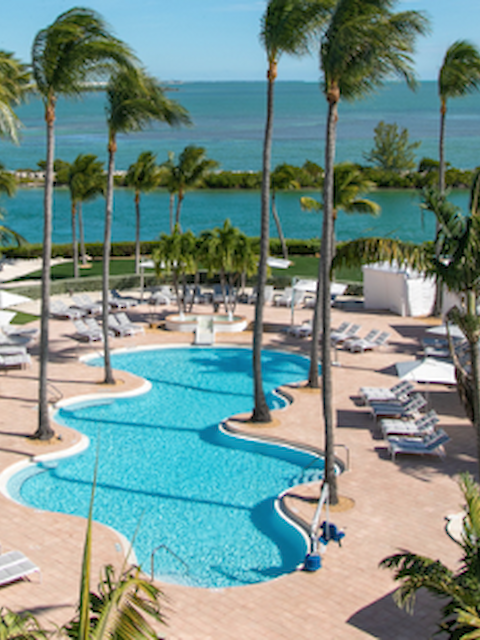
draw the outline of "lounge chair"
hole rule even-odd
[[[0,555],[0,585],[4,585],[27,577],[35,572],[41,573],[39,567],[36,565],[26,556],[22,552],[15,550]]]
[[[288,307],[292,306],[296,306],[302,303],[305,297],[305,291],[298,289],[294,289],[291,287],[286,287],[283,293],[278,293],[273,296],[273,306],[284,306]]]
[[[372,410],[373,417],[377,419],[380,417],[391,417],[408,418],[415,417],[419,410],[426,406],[427,402],[425,398],[420,394],[415,394],[413,397],[409,398],[408,402],[404,403],[390,402],[379,403],[371,402],[370,406]]]
[[[97,341],[103,341],[103,332],[99,326],[98,329],[91,329],[82,319],[72,320],[76,330],[75,338],[76,336],[78,339],[90,342]]]
[[[365,404],[369,404],[371,402],[383,402],[398,401],[403,402],[406,398],[414,389],[414,385],[410,382],[406,380],[403,380],[390,388],[374,387],[361,387],[359,392]]]
[[[273,299],[275,290],[273,285],[266,285],[264,289],[264,298],[265,304],[271,303]],[[257,290],[255,287],[251,294],[248,296],[247,301],[250,304],[255,304],[257,297]]]
[[[126,329],[130,329],[133,334],[138,333],[144,333],[144,327],[138,323],[135,323],[131,321],[125,312],[120,312],[116,314],[117,321],[119,322],[120,326]]]
[[[101,303],[93,302],[90,297],[86,294],[77,294],[71,297],[75,307],[83,311],[85,315],[99,315],[102,311],[102,307]]]
[[[308,337],[312,335],[312,324],[311,320],[306,320],[300,325],[293,326],[289,327],[287,331],[291,335],[298,338],[303,338]]]
[[[130,296],[122,296],[116,289],[112,289],[110,293],[109,303],[112,308],[116,308],[125,309],[138,305],[139,301],[135,298]]]
[[[84,316],[86,313],[79,308],[68,307],[62,300],[52,300],[50,303],[50,314],[53,318],[62,319],[78,319]]]
[[[426,436],[421,440],[413,440],[409,438],[390,440],[388,443],[388,448],[393,461],[398,454],[427,455],[435,455],[441,457],[445,456],[444,444],[450,440],[449,436],[442,428],[437,431]]]
[[[380,426],[382,430],[383,437],[389,438],[393,436],[405,436],[416,437],[423,436],[432,432],[439,421],[437,413],[433,410],[432,410],[415,420],[387,419],[380,420]]]
[[[353,353],[357,353],[362,352],[369,350],[373,350],[379,348],[385,344],[390,336],[390,332],[383,332],[372,340],[364,339],[353,340],[347,345],[347,349]]]
[[[108,324],[109,330],[111,330],[115,336],[123,337],[127,336],[131,336],[135,333],[130,326],[123,326],[118,320],[115,314],[109,314],[108,319]]]
[[[0,354],[0,369],[5,370],[13,368],[25,368],[26,366],[31,364],[31,358],[28,353],[16,352],[18,353],[6,354]]]
[[[348,324],[347,328],[342,332],[341,330],[340,332],[341,326],[338,330],[331,333],[331,340],[332,346],[337,346],[345,341],[345,340],[350,339],[357,335],[357,333],[361,327],[359,324]]]
[[[356,336],[351,337],[344,340],[343,345],[344,348],[349,349],[349,346],[356,343],[361,342],[361,343],[366,342],[370,342],[377,338],[380,333],[380,331],[376,329],[371,329],[368,333],[364,338],[359,338]]]
[[[162,286],[159,290],[153,291],[148,301],[149,304],[158,305],[168,305],[175,301],[175,297],[172,292],[170,287],[166,286]]]

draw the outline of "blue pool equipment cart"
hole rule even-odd
[[[327,544],[331,541],[337,542],[341,547],[341,542],[345,534],[329,521],[329,490],[328,483],[325,481],[322,487],[319,502],[317,506],[310,530],[310,550],[305,559],[304,564],[304,569],[311,572],[316,571],[321,568],[322,564],[321,552],[325,550]],[[325,505],[326,518],[319,527],[321,513]]]

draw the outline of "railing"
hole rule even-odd
[[[344,448],[346,452],[346,456],[345,471],[349,471],[350,469],[350,453],[349,448],[345,445],[340,443],[336,443],[335,442],[334,447],[339,447]]]
[[[151,556],[151,578],[153,581],[155,572],[154,573],[155,554],[159,549],[164,549],[168,552],[186,568],[186,573],[189,574],[189,568],[187,564],[175,553],[165,544],[162,544],[153,549]]]

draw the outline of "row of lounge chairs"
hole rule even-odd
[[[337,329],[331,332],[331,340],[332,346],[337,347],[341,345],[346,349],[352,352],[362,352],[379,348],[387,343],[390,333],[374,329],[362,338],[357,334],[362,327],[358,324],[347,322],[343,322]],[[289,328],[289,333],[296,337],[303,338],[312,336],[312,326],[311,321],[306,321],[300,325]]]
[[[27,350],[27,346],[36,336],[39,330],[6,325],[0,328],[0,370],[6,371],[10,369],[19,368],[24,368],[31,364],[31,357]]]
[[[413,393],[414,389],[412,384],[407,381],[401,381],[390,388],[380,388],[364,387],[360,388],[360,395],[362,399],[370,408],[375,419],[380,419],[378,423],[383,437],[387,440],[388,450],[393,460],[399,454],[426,455],[434,455],[444,458],[445,452],[444,445],[449,439],[448,434],[442,429],[435,430],[439,419],[434,409],[421,416],[419,412],[428,404],[421,394]]]
[[[76,294],[72,296],[73,304],[69,306],[61,300],[52,300],[50,304],[50,312],[51,316],[57,319],[66,319],[77,320],[89,316],[96,316],[101,314],[102,310],[102,306],[100,302],[93,301],[88,294]],[[125,310],[138,304],[138,299],[127,296],[123,296],[116,290],[111,290],[109,298],[109,305],[112,310]]]
[[[132,336],[144,332],[143,326],[130,320],[125,312],[117,312],[119,313],[109,315],[108,321],[109,335],[113,337],[119,337]],[[83,341],[93,342],[98,341],[103,341],[103,330],[101,325],[92,317],[72,319],[76,332],[75,337]]]

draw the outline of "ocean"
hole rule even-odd
[[[170,150],[178,154],[189,144],[205,147],[208,157],[217,160],[224,170],[260,170],[265,117],[266,87],[262,82],[200,82],[172,85],[170,95],[188,109],[193,121],[193,127],[176,129],[161,124],[141,133],[119,136],[116,169],[125,169],[145,150],[156,152],[159,163],[165,161]],[[389,83],[377,94],[365,100],[340,104],[336,160],[364,162],[363,155],[373,146],[373,130],[380,120],[408,129],[411,141],[422,141],[416,157],[438,157],[439,104],[435,82],[421,82],[415,94],[399,83]],[[272,167],[284,162],[300,166],[308,159],[323,166],[326,104],[317,83],[278,81],[276,88]],[[378,191],[369,195],[383,207],[380,218],[340,214],[337,224],[337,235],[340,241],[366,235],[388,235],[418,242],[433,237],[434,222],[429,214],[421,215],[417,196],[405,191]],[[103,92],[94,92],[77,101],[58,100],[56,126],[56,157],[71,162],[79,153],[93,153],[106,162],[106,130]],[[259,234],[260,197],[258,192],[232,191],[195,191],[187,194],[182,215],[182,226],[195,232],[221,225],[226,217],[250,236]],[[448,162],[460,168],[473,168],[480,164],[480,94],[449,101],[446,153]],[[35,97],[16,111],[24,125],[20,146],[0,140],[0,161],[9,169],[35,169],[38,161],[45,158],[45,133],[42,102]],[[5,222],[32,242],[41,242],[42,194],[41,189],[20,189],[13,199],[1,198],[0,203],[6,215]],[[305,191],[278,194],[279,213],[287,237],[300,238],[318,237],[322,231],[320,215],[300,212],[299,199]],[[142,239],[155,239],[163,232],[168,233],[168,195],[161,192],[142,196]],[[113,240],[118,241],[133,239],[134,216],[133,195],[129,190],[116,190],[115,197]],[[70,241],[69,200],[65,189],[57,189],[55,196],[53,242]],[[87,241],[101,241],[103,237],[103,199],[84,206]],[[465,208],[468,201],[467,193],[453,193],[454,202]]]

